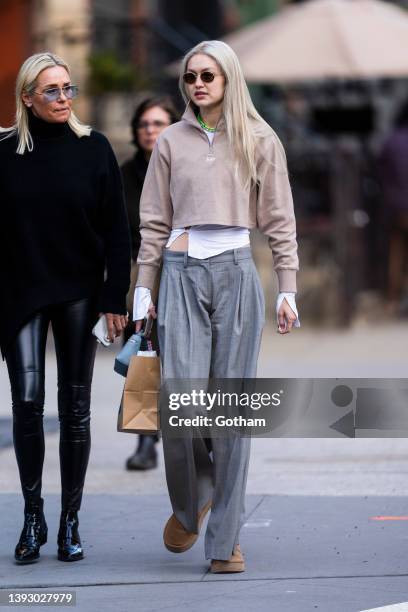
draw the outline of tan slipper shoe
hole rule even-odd
[[[190,549],[198,539],[199,533],[188,532],[173,513],[165,525],[163,534],[164,546],[170,551],[174,553],[181,553]],[[209,501],[198,514],[198,530],[199,532],[204,519],[211,507],[211,501]]]
[[[211,565],[210,569],[211,573],[236,573],[245,571],[245,567],[244,558],[240,549],[240,545],[238,543],[234,548],[233,554],[229,560],[218,560],[214,559],[211,561]]]

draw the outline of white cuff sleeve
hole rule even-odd
[[[296,315],[297,318],[293,325],[295,327],[300,327],[300,322],[296,305],[295,298],[295,294],[288,292],[281,292],[278,296],[276,306],[276,314],[277,314],[282,303],[284,299],[286,299],[290,307]]]
[[[133,321],[144,319],[147,315],[148,310],[151,300],[151,293],[150,289],[143,287],[138,286],[135,289],[133,307]]]

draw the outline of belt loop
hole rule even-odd
[[[188,251],[185,251],[184,254],[183,259],[184,267],[185,269],[188,265]]]
[[[236,265],[238,265],[238,260],[237,249],[235,248],[233,249],[234,263]]]

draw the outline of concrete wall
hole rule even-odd
[[[32,20],[34,52],[50,51],[62,57],[70,66],[72,70],[72,80],[80,87],[81,95],[75,102],[75,110],[81,120],[88,121],[90,113],[89,103],[86,94],[86,83],[88,71],[87,59],[90,51],[91,39],[91,0],[37,0],[33,0],[34,11]]]

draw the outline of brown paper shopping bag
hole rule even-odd
[[[132,357],[129,366],[123,394],[118,416],[118,431],[124,432],[144,434],[148,433],[152,434],[158,432],[160,428],[159,412],[158,408],[159,402],[160,380],[160,357],[144,356],[137,355]]]

